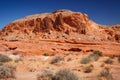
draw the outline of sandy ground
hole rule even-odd
[[[88,41],[65,41],[59,40],[61,41],[53,40],[42,40],[40,41],[17,41],[13,42],[5,41],[0,41],[0,53],[3,54],[10,56],[14,54],[13,53],[17,52],[20,57],[21,59],[22,57],[22,61],[16,62],[13,61],[8,63],[5,63],[5,65],[10,65],[16,67],[15,76],[16,74],[16,80],[36,80],[37,78],[37,74],[41,73],[44,70],[50,70],[54,72],[54,73],[64,68],[69,69],[75,73],[79,76],[80,80],[98,80],[98,79],[97,75],[100,73],[103,68],[107,67],[109,68],[114,80],[120,80],[120,75],[119,77],[120,71],[120,64],[117,59],[119,57],[116,57],[112,60],[114,61],[113,64],[107,64],[103,62],[110,57],[107,56],[110,55],[114,55],[118,56],[120,51],[120,45],[119,43],[111,42],[112,43],[106,42]],[[104,56],[99,59],[98,61],[94,61],[87,64],[82,64],[80,63],[81,59],[87,56],[91,53],[92,53],[92,50],[97,50],[102,51]],[[53,64],[50,63],[52,59],[53,59],[57,56],[61,56],[64,57],[64,60],[57,63]],[[84,73],[83,68],[88,65],[93,65],[93,69],[92,72],[88,73]],[[102,67],[100,66],[103,65]]]

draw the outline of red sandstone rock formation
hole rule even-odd
[[[113,27],[108,27],[101,25],[97,24],[91,20],[89,20],[88,16],[85,14],[78,12],[74,12],[67,10],[57,10],[57,11],[50,13],[41,14],[31,15],[21,19],[15,21],[10,23],[4,27],[0,33],[3,39],[7,40],[26,39],[36,38],[45,39],[72,39],[87,40],[91,40],[108,41],[115,41],[119,42],[120,40],[120,25],[112,26]]]

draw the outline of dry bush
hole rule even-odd
[[[89,57],[91,61],[97,61],[102,55],[103,57],[102,52],[98,51],[92,51],[94,52],[87,57]]]
[[[0,66],[0,79],[15,78],[14,69],[12,67],[4,66]]]
[[[105,60],[104,63],[109,64],[113,64],[113,59],[111,58],[109,58]]]
[[[42,55],[46,56],[50,56],[50,54],[49,53],[45,53]]]
[[[80,62],[82,64],[86,64],[90,62],[91,61],[90,58],[86,57],[84,58],[82,58]]]
[[[68,58],[67,60],[68,62],[72,60],[72,58]]]
[[[118,56],[118,61],[120,64],[120,56]]]
[[[60,56],[57,56],[53,59],[52,60],[50,63],[53,64],[57,63],[61,61],[64,61],[64,57]]]
[[[83,71],[84,73],[88,73],[92,72],[92,71],[94,67],[91,63],[90,65],[86,65],[83,67]]]
[[[77,75],[71,71],[67,69],[61,69],[63,70],[59,70],[55,75],[53,78],[53,80],[78,80],[79,79]]]
[[[100,73],[98,76],[99,80],[113,80],[112,74],[110,73],[110,69],[105,67]]]
[[[15,55],[18,55],[20,53],[16,51],[11,54]]]
[[[99,55],[99,56],[103,56],[103,53],[101,51],[97,50],[95,51],[93,51],[93,53]]]
[[[37,80],[52,80],[53,78],[53,72],[49,70],[44,70],[44,71],[37,75]]]
[[[97,61],[102,55],[103,57],[102,52],[98,51],[93,51],[93,53],[92,53],[88,56],[84,58],[81,58],[83,59],[79,62],[82,64],[86,64],[92,61]]]
[[[12,59],[5,55],[1,54],[0,55],[0,62],[7,62],[12,61]]]

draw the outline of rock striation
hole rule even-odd
[[[120,42],[120,25],[109,26],[109,27],[102,25],[96,23],[88,18],[88,15],[83,13],[70,11],[71,10],[57,10],[51,13],[38,14],[27,16],[21,19],[16,20],[12,22],[7,25],[0,31],[1,37],[2,39],[9,40],[13,40],[30,39],[65,39],[73,39],[86,40],[90,40],[107,41],[111,41]]]

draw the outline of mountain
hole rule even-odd
[[[31,15],[25,17],[21,19],[16,20],[10,23],[3,28],[0,33],[1,34],[1,38],[5,40],[14,40],[31,39],[66,39],[72,39],[85,40],[89,40],[106,41],[113,41],[120,42],[120,25],[108,26],[98,24],[88,18],[88,15],[83,13],[70,11],[71,10],[57,10],[51,13],[47,13]]]

